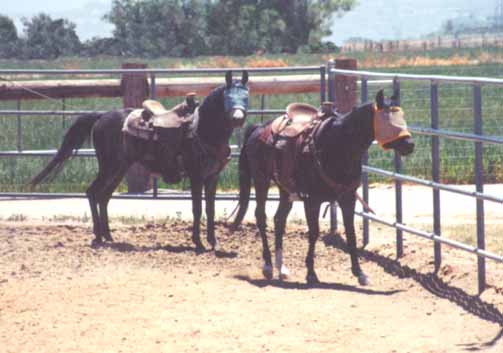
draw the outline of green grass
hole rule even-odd
[[[473,132],[472,89],[469,85],[440,84],[439,89],[439,111],[441,128],[456,131]],[[59,147],[64,131],[72,122],[72,117],[39,116],[35,117],[25,116],[21,118],[22,124],[22,146],[24,150],[51,149]],[[455,183],[472,183],[474,179],[474,143],[441,139],[441,177],[444,182]],[[94,158],[75,158],[68,163],[59,175],[50,183],[45,184],[36,190],[54,192],[83,192],[96,175],[97,164]],[[0,192],[27,191],[26,183],[47,163],[48,158],[23,157],[17,158],[0,158]],[[401,98],[408,124],[430,127],[430,95],[428,82],[402,82]],[[96,59],[65,58],[49,62],[41,61],[18,62],[12,61],[0,61],[1,68],[59,68],[83,69],[98,68],[118,68],[122,62],[146,61],[141,59],[100,58]],[[489,63],[482,65],[430,67],[370,68],[374,71],[470,76],[502,77],[502,64]],[[503,89],[496,86],[484,86],[482,90],[483,104],[484,134],[502,136],[503,127],[500,122],[503,115]],[[431,175],[431,137],[415,136],[416,152],[403,160],[404,173],[429,179]],[[251,95],[250,109],[283,109],[288,103],[296,101],[319,105],[319,94],[292,94],[264,97]],[[503,182],[503,151],[500,146],[486,145],[484,149],[485,182]],[[67,110],[109,110],[122,106],[122,99],[67,99],[64,103]],[[17,116],[0,116],[0,150],[15,150],[17,145]],[[166,58],[148,61],[148,67],[178,67],[211,66],[212,58],[203,57],[187,60]],[[323,65],[329,56],[323,55],[274,55],[265,57],[270,60],[282,60],[289,65]],[[370,165],[393,170],[393,154],[372,146],[369,152]],[[219,186],[224,190],[237,188],[237,161],[233,160],[222,174]],[[21,110],[62,110],[63,102],[35,100],[21,102]],[[441,58],[449,58],[453,54],[448,49],[418,54]],[[373,97],[378,88],[385,87],[388,94],[392,92],[389,84],[370,85],[369,97]],[[234,57],[227,59],[241,67],[254,58]],[[460,50],[457,54],[475,58],[481,54],[479,50]],[[0,102],[0,109],[16,109],[17,102]],[[360,62],[373,56],[378,60],[380,55],[359,53],[355,56]],[[386,54],[387,61],[419,53],[406,54]],[[162,99],[164,105],[169,107],[179,102],[180,98]],[[371,182],[390,182],[371,174]],[[248,118],[250,123],[261,121],[261,116]],[[188,189],[186,181],[174,187]],[[126,191],[126,186],[122,183],[118,191]],[[174,188],[161,182],[160,187]]]

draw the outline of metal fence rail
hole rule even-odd
[[[394,87],[400,90],[400,81],[425,81],[430,82],[430,106],[431,128],[424,128],[413,126],[409,129],[416,133],[431,136],[432,177],[430,181],[401,174],[401,159],[395,152],[395,172],[364,166],[363,191],[365,202],[369,200],[368,182],[367,173],[379,174],[395,180],[395,190],[396,218],[394,222],[390,222],[364,212],[357,212],[364,220],[364,242],[368,243],[369,235],[368,221],[372,220],[396,229],[397,245],[397,256],[402,256],[403,250],[402,231],[430,239],[434,242],[435,269],[439,270],[441,263],[441,251],[440,244],[444,244],[476,254],[478,259],[478,282],[479,292],[483,291],[486,286],[485,258],[503,262],[503,257],[486,251],[485,246],[485,230],[484,201],[502,203],[503,199],[499,196],[484,194],[483,187],[484,180],[483,161],[483,143],[490,144],[503,144],[503,138],[483,135],[482,104],[481,86],[486,85],[492,85],[503,86],[503,79],[482,78],[474,77],[454,77],[434,75],[418,75],[370,72],[335,69],[330,69],[330,74],[356,77],[361,79],[361,100],[366,101],[368,97],[367,79],[393,79]],[[477,246],[473,247],[441,236],[440,203],[440,190],[453,192],[476,199],[476,210]],[[455,139],[473,142],[475,146],[475,156],[474,167],[476,192],[469,192],[447,185],[440,183],[440,152],[439,141],[440,137],[448,139]],[[468,84],[472,86],[473,104],[473,134],[462,133],[439,129],[439,101],[438,86],[445,83]],[[433,232],[429,233],[409,227],[404,225],[402,219],[402,195],[401,186],[403,181],[411,182],[432,188],[433,192]]]

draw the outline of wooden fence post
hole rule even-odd
[[[350,76],[345,76],[338,73],[335,77],[335,97],[336,95],[335,104],[336,109],[338,112],[345,113],[350,111],[357,105],[357,78]],[[353,70],[357,70],[357,63],[356,59],[335,59],[335,68],[340,69]]]
[[[140,108],[143,102],[148,96],[148,86],[147,75],[143,73],[124,73],[121,78],[121,85],[123,96],[123,106],[126,108]],[[126,179],[128,187],[128,193],[142,193],[150,188],[150,176],[148,172],[144,167],[137,163],[134,163],[129,169],[126,175]],[[143,69],[147,67],[147,64],[131,63],[126,63],[122,65],[122,69]]]

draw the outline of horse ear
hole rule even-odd
[[[227,86],[230,87],[232,84],[232,71],[230,70],[226,72],[226,76],[225,77]]]
[[[393,95],[390,99],[394,105],[398,105],[398,104],[400,93],[398,89],[399,88],[395,88],[393,94]]]
[[[385,105],[384,102],[384,96],[383,89],[382,89],[378,91],[375,98],[378,110],[379,109],[383,109]]]
[[[241,84],[246,85],[248,81],[249,77],[248,73],[245,69],[242,74]]]

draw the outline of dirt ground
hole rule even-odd
[[[261,244],[251,223],[232,235],[219,223],[217,234],[223,250],[196,255],[190,239],[190,222],[181,221],[149,222],[139,225],[113,224],[115,244],[96,249],[91,247],[91,225],[76,222],[4,221],[0,223],[0,352],[350,352],[503,352],[503,271],[500,265],[488,262],[488,289],[477,297],[476,261],[472,256],[446,247],[443,252],[444,264],[437,276],[433,274],[431,242],[419,239],[407,239],[404,257],[396,262],[394,244],[381,228],[383,236],[362,251],[362,267],[369,277],[370,285],[362,288],[350,271],[349,255],[345,252],[344,237],[328,235],[325,228],[317,247],[316,267],[322,284],[306,286],[304,260],[307,247],[306,226],[290,224],[285,239],[285,262],[292,274],[286,281],[263,279],[261,272]]]

